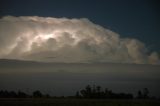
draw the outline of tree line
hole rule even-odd
[[[24,92],[19,90],[18,92],[13,91],[1,90],[0,91],[0,98],[33,98],[31,97],[36,98],[43,98],[41,97],[45,98],[44,97],[48,98],[51,96],[48,94],[45,95],[43,94],[38,90],[35,91],[30,95]]]
[[[110,90],[107,88],[106,87],[103,91],[101,86],[97,86],[93,85],[93,86],[88,85],[83,89],[81,90],[76,92],[76,96],[74,97],[81,98],[88,98],[103,99],[133,99],[134,97],[133,94],[129,93],[115,93],[111,90]],[[148,88],[143,88],[145,89],[140,90],[137,92],[137,96],[134,98],[140,99],[146,99],[150,98],[149,96],[149,92]]]
[[[111,90],[110,90],[107,88],[106,87],[103,91],[101,86],[97,86],[93,85],[94,86],[87,85],[85,88],[79,91],[78,90],[74,96],[70,96],[67,98],[84,98],[93,99],[91,98],[96,99],[131,99],[135,98],[140,99],[146,99],[150,98],[149,95],[149,90],[146,88],[143,89],[138,91],[136,97],[132,96],[134,95],[130,93],[115,93]],[[30,95],[24,92],[19,90],[18,92],[13,91],[1,90],[0,91],[0,98],[53,98],[53,96],[51,96],[48,94],[43,94],[38,90],[35,91],[31,94]],[[61,98],[59,97],[55,97],[54,95],[54,98]]]

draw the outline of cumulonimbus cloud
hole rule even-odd
[[[12,16],[5,16],[0,19],[0,58],[17,59],[32,60],[36,61],[55,62],[112,62],[145,64],[159,64],[159,58],[157,53],[155,52],[148,54],[147,47],[146,49],[145,44],[136,39],[126,38],[120,38],[119,34],[116,33],[108,29],[106,29],[101,26],[95,24],[85,18],[78,19],[58,18],[49,17],[27,16],[16,17]]]

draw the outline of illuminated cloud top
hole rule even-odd
[[[149,53],[145,46],[145,44],[136,39],[126,38],[120,38],[120,35],[108,29],[106,29],[101,26],[95,24],[85,18],[79,19],[58,18],[50,17],[26,16],[17,17],[11,16],[6,16],[0,19],[0,58],[17,59],[29,60],[49,62],[67,62],[71,63],[80,62],[88,63],[93,62],[106,62],[125,63],[148,64],[159,64],[160,62],[158,55],[156,52]]]

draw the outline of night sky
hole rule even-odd
[[[104,0],[53,0],[1,0],[0,3],[0,16],[12,15],[13,16],[34,16],[53,17],[57,17],[78,18],[87,18],[93,22],[120,34],[122,38],[123,37],[127,37],[139,39],[141,41],[145,43],[147,48],[151,51],[159,51],[160,49],[160,41],[159,43],[160,37],[160,33],[159,10],[159,4],[158,0]]]
[[[93,84],[102,85],[102,87],[108,87],[117,92],[130,92],[135,94],[138,90],[146,87],[150,89],[151,95],[160,96],[159,78],[160,74],[159,70],[160,68],[160,20],[159,12],[160,8],[158,0],[0,0],[0,89],[15,90],[21,89],[21,90],[27,91],[28,88],[31,91],[39,89],[44,92],[62,96],[63,95],[74,95],[75,91],[80,89],[89,84]]]

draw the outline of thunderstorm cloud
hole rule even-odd
[[[48,62],[66,62],[73,63],[82,62],[86,63],[95,62],[104,62],[125,63],[148,64],[159,64],[160,61],[157,53],[155,52],[149,53],[144,43],[143,43],[136,39],[130,38],[121,38],[120,35],[108,29],[106,29],[101,26],[95,24],[85,18],[77,19],[59,18],[49,17],[27,16],[16,17],[12,16],[5,16],[0,19],[0,58],[15,59],[28,60]]]

